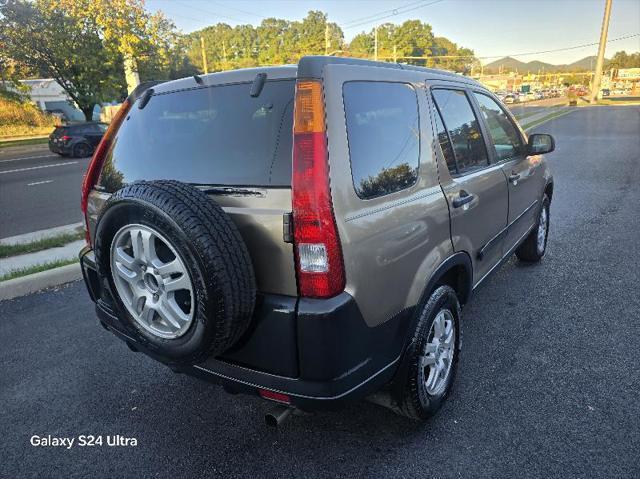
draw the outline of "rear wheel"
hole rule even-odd
[[[74,146],[72,152],[73,152],[73,156],[77,158],[83,158],[87,157],[91,155],[91,146],[85,143],[79,143]]]
[[[454,379],[457,366],[460,340],[460,306],[455,292],[450,286],[441,286],[434,291],[422,309],[412,340],[407,349],[405,360],[405,367],[401,370],[402,377],[396,379],[402,383],[397,412],[412,419],[420,421],[428,418],[437,412],[442,405],[448,394]]]

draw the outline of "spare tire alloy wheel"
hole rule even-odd
[[[193,320],[195,299],[193,286],[184,262],[171,243],[161,234],[150,227],[137,224],[125,225],[115,234],[111,249],[111,270],[116,288],[126,308],[138,325],[150,333],[161,338],[170,339],[178,338],[186,333]]]

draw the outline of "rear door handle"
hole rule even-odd
[[[512,171],[512,173],[508,178],[509,181],[515,185],[516,185],[521,176],[519,175],[521,174],[513,173]]]
[[[471,202],[475,197],[475,196],[463,190],[459,191],[459,196],[455,197],[452,201],[452,205],[454,208],[458,208],[462,206]]]

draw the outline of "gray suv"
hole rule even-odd
[[[274,422],[293,409],[310,410],[334,407],[367,397],[413,419],[422,421],[437,411],[451,387],[459,357],[461,309],[484,279],[514,252],[521,261],[540,262],[546,249],[553,180],[542,155],[555,149],[551,135],[526,135],[505,107],[479,83],[449,72],[402,65],[332,57],[303,57],[297,65],[229,71],[140,86],[123,105],[95,153],[83,182],[82,205],[87,227],[87,245],[80,254],[84,277],[101,323],[135,351],[143,352],[173,369],[221,384],[227,392],[254,394],[283,405]]]

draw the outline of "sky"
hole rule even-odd
[[[146,8],[152,11],[162,10],[185,34],[222,21],[230,25],[249,24],[256,26],[267,16],[291,20],[302,20],[309,10],[319,10],[328,14],[329,20],[340,25],[348,41],[361,31],[369,31],[377,24],[386,22],[399,23],[409,19],[417,19],[432,25],[435,36],[444,36],[460,45],[473,49],[484,64],[510,54],[522,61],[538,60],[554,64],[569,63],[597,53],[597,45],[556,52],[528,55],[518,54],[553,50],[599,42],[605,0],[359,0],[146,0]],[[613,0],[608,36],[609,40],[640,33],[640,0]],[[617,51],[625,49],[628,53],[640,51],[640,36],[608,42],[605,56],[610,57]]]

